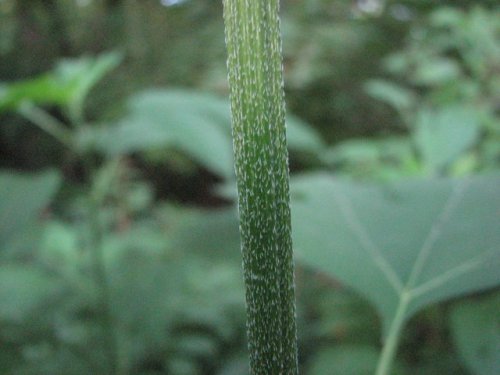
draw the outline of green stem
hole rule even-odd
[[[119,343],[113,315],[111,309],[111,293],[108,281],[104,256],[102,227],[99,213],[102,201],[106,195],[106,191],[99,191],[95,192],[91,183],[89,191],[88,213],[90,238],[89,245],[92,256],[92,267],[94,280],[100,289],[98,312],[101,316],[101,325],[106,353],[109,364],[102,374],[109,375],[127,375],[126,365],[122,363],[119,348]],[[90,155],[81,153],[81,150],[75,149],[72,132],[65,127],[61,122],[42,109],[26,101],[19,106],[18,112],[32,123],[52,136],[80,157],[90,181],[93,181],[96,169]],[[81,125],[83,121],[83,103],[77,99],[72,107],[71,115],[74,125]],[[113,166],[118,167],[117,159]]]
[[[396,311],[396,313],[391,325],[382,350],[375,375],[389,375],[394,361],[402,331],[406,318],[409,304],[411,300],[411,296],[407,291],[403,291],[401,295],[400,302]]]
[[[241,237],[247,308],[247,329],[249,345],[251,373],[255,375],[297,375],[297,347],[295,313],[294,270],[292,249],[289,198],[288,157],[285,130],[285,112],[282,69],[281,44],[278,13],[279,0],[224,0],[224,11],[233,130]]]
[[[106,194],[102,192],[96,192],[92,185],[89,187],[88,218],[90,238],[89,245],[92,257],[92,267],[94,279],[100,290],[98,305],[98,310],[103,337],[104,350],[106,351],[107,367],[102,374],[122,375],[127,373],[121,365],[119,349],[119,342],[118,338],[111,306],[111,292],[107,275],[106,262],[103,245],[103,227],[100,218],[100,209],[102,201]],[[82,155],[87,175],[91,181],[95,181],[95,168],[89,155]]]
[[[73,149],[73,139],[71,131],[69,130],[58,120],[45,111],[39,108],[33,104],[28,102],[23,102],[18,109],[18,113],[27,119],[60,142],[71,150]]]

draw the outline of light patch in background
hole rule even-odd
[[[392,17],[400,21],[408,21],[412,19],[413,18],[413,14],[411,10],[406,6],[401,4],[395,4],[390,7],[390,13]]]
[[[92,2],[92,0],[76,0],[76,4],[80,7],[85,7],[91,4]]]
[[[357,8],[362,12],[370,14],[374,14],[378,15],[379,14],[383,11],[384,7],[384,1],[380,0],[358,0],[356,4]]]
[[[160,2],[162,5],[167,7],[170,6],[178,5],[183,3],[187,0],[160,0]]]

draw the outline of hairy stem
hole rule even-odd
[[[294,272],[291,235],[289,196],[288,158],[285,129],[285,112],[282,69],[281,44],[278,13],[279,0],[224,0],[224,11],[233,130],[233,140],[235,156],[244,274],[246,289],[247,315],[247,328],[249,344],[251,373],[255,375],[293,375],[298,373],[295,313]]]

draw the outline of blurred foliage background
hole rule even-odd
[[[240,265],[221,0],[0,0],[0,374],[101,374],[248,375],[245,336],[244,298]],[[361,261],[365,229],[388,259],[397,277],[404,281],[416,269],[423,272],[421,282],[407,287],[416,294],[398,352],[394,374],[464,374],[495,375],[500,373],[499,215],[500,121],[500,10],[497,1],[365,0],[281,0],[285,85],[296,248],[300,362],[302,374],[371,374],[398,300],[376,274],[380,264]],[[428,253],[425,238],[435,245],[435,252]],[[359,215],[359,224],[350,207],[349,201]]]

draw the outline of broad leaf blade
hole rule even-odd
[[[341,280],[369,299],[376,307],[383,319],[385,332],[393,319],[403,293],[409,293],[410,297],[405,316],[406,319],[426,305],[456,296],[494,286],[500,284],[500,253],[498,247],[500,232],[498,217],[500,210],[497,188],[500,182],[499,176],[476,177],[465,180],[431,180],[413,181],[385,186],[364,186],[340,182],[327,175],[319,174],[297,179],[292,185],[294,243],[300,260]]]

